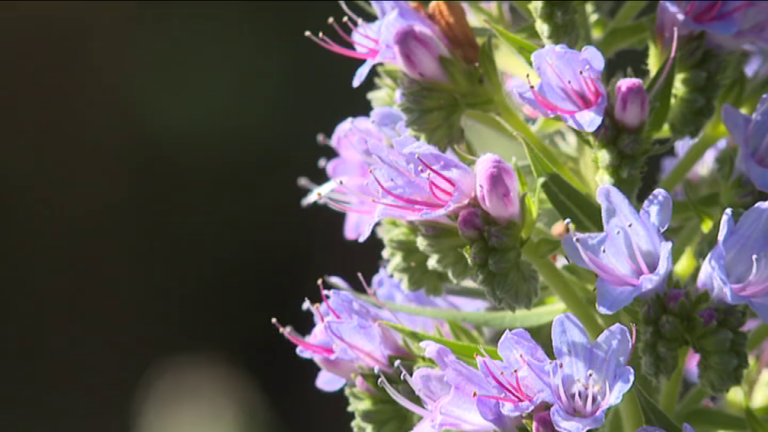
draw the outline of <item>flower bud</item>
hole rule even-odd
[[[474,33],[467,20],[465,11],[460,2],[440,1],[432,1],[429,6],[428,14],[431,19],[437,26],[448,41],[467,63],[473,64],[477,62],[479,57],[479,47]]]
[[[533,432],[555,432],[557,431],[551,418],[550,411],[546,409],[546,411],[535,412],[533,416]]]
[[[396,60],[404,72],[411,77],[418,80],[425,80],[447,82],[448,80],[440,62],[440,56],[446,57],[450,55],[440,40],[428,29],[422,26],[414,25],[402,27],[394,36],[394,49]]]
[[[476,187],[477,199],[482,208],[486,211],[499,223],[505,223],[511,220],[520,221],[520,202],[518,192],[518,180],[514,169],[495,154],[485,154],[478,159],[475,166],[477,182]]]
[[[618,81],[616,86],[614,112],[614,116],[618,123],[629,129],[636,129],[647,121],[649,114],[649,109],[648,96],[643,84],[642,80],[634,78],[625,78]]]
[[[483,230],[484,226],[481,213],[477,208],[469,208],[464,210],[459,214],[458,225],[460,235],[466,239],[472,241],[477,240],[480,236]]]

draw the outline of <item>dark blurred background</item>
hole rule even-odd
[[[350,419],[343,394],[324,394],[314,388],[316,365],[295,355],[293,348],[269,323],[273,315],[305,332],[311,328],[311,318],[299,309],[304,297],[316,298],[315,279],[324,274],[337,274],[352,280],[357,270],[369,277],[376,270],[380,247],[374,239],[362,245],[341,238],[343,216],[324,208],[300,209],[299,175],[324,180],[316,160],[331,153],[314,142],[317,132],[331,133],[337,122],[369,111],[365,88],[353,90],[350,83],[358,62],[326,52],[303,36],[304,30],[325,30],[328,15],[343,16],[337,2],[205,3],[0,2],[0,140],[4,204],[2,214],[5,273],[0,300],[4,311],[0,414],[0,431],[127,431],[150,411],[159,415],[180,396],[190,399],[210,393],[212,400],[235,387],[252,418],[249,429],[213,428],[218,432],[246,430],[347,430]],[[180,425],[153,429],[136,426],[143,431],[188,432],[195,428]],[[169,370],[184,370],[158,389],[154,383]],[[206,411],[192,408],[187,421]],[[166,403],[149,409],[144,406],[157,399]]]

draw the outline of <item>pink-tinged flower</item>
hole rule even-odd
[[[701,356],[690,348],[685,361],[684,370],[684,376],[689,382],[694,383],[699,383],[699,373],[698,364],[700,360]]]
[[[300,179],[300,184],[313,189],[301,203],[307,205],[316,202],[347,214],[344,233],[347,239],[357,239],[362,242],[369,236],[375,224],[381,219],[390,218],[405,220],[439,219],[445,221],[444,215],[459,210],[474,197],[475,173],[451,154],[442,153],[436,148],[413,137],[405,126],[405,116],[398,110],[387,107],[374,109],[369,117],[350,119],[338,126],[329,144],[340,154],[326,164],[326,169],[330,181],[320,186],[316,186],[305,179]]]
[[[560,116],[564,122],[574,129],[593,132],[601,125],[608,98],[600,77],[606,63],[603,56],[594,46],[586,46],[580,51],[573,50],[564,45],[548,45],[531,54],[533,67],[541,79],[537,87],[529,83],[526,87],[516,89],[517,97],[541,114],[547,117]]]
[[[321,370],[316,381],[316,386],[323,391],[336,391],[348,383],[356,372],[378,368],[387,371],[392,371],[389,361],[390,356],[409,357],[408,351],[403,346],[401,336],[381,322],[394,322],[425,333],[433,333],[437,327],[443,329],[443,334],[450,335],[449,329],[444,321],[393,311],[383,306],[382,301],[444,309],[455,309],[471,311],[483,310],[488,305],[487,301],[446,296],[438,298],[428,297],[422,292],[407,292],[401,286],[382,269],[372,278],[370,287],[362,281],[369,293],[381,308],[359,300],[350,292],[338,290],[325,291],[319,280],[322,303],[312,305],[307,299],[302,307],[313,313],[315,326],[308,336],[303,337],[289,326],[283,327],[273,318],[274,323],[286,338],[297,346],[296,352],[301,357],[314,360]],[[335,285],[348,288],[348,284],[339,278],[333,278]]]
[[[379,19],[369,23],[364,21],[349,10],[342,1],[342,5],[347,13],[358,24],[354,24],[346,16],[342,22],[350,29],[351,35],[331,18],[328,22],[345,42],[352,47],[346,47],[333,41],[321,32],[316,36],[307,31],[305,35],[324,48],[335,53],[364,61],[355,74],[352,85],[357,88],[365,79],[373,66],[382,63],[389,63],[404,67],[396,53],[396,37],[400,31],[407,27],[418,28],[421,36],[427,33],[431,34],[438,43],[447,45],[447,42],[435,25],[425,16],[418,12],[406,1],[371,1]]]
[[[730,105],[724,104],[722,110],[722,119],[733,140],[739,147],[739,165],[758,190],[768,192],[768,93],[762,97],[751,118]]]
[[[482,208],[498,222],[503,224],[511,220],[520,221],[520,201],[517,175],[512,167],[497,155],[493,154],[485,154],[478,159],[475,165],[475,170],[477,178],[476,187],[476,197]]]
[[[477,393],[491,393],[493,389],[478,370],[457,359],[448,348],[430,341],[425,341],[420,344],[425,350],[425,356],[435,361],[440,370],[424,367],[416,370],[411,378],[405,371],[402,376],[410,385],[421,400],[422,406],[416,405],[395,390],[382,375],[380,383],[396,402],[418,415],[423,417],[413,430],[420,432],[439,432],[447,429],[471,432],[514,431],[520,423],[519,419],[506,417],[499,408],[499,402],[491,401],[482,405],[477,403]]]
[[[638,128],[645,123],[649,115],[649,110],[648,95],[644,87],[642,80],[635,78],[623,78],[616,83],[616,98],[614,106],[614,117],[618,123],[628,129],[633,130]]]
[[[730,304],[748,304],[764,322],[768,322],[768,200],[756,204],[745,212],[736,224],[730,208],[725,210],[721,221],[716,245],[704,260],[697,281],[698,289],[709,291],[712,297]]]

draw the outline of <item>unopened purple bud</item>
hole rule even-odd
[[[619,80],[616,86],[614,112],[614,116],[618,123],[629,129],[636,129],[647,121],[649,114],[649,109],[648,96],[642,80],[635,78],[624,78]]]
[[[712,308],[707,308],[698,312],[698,316],[703,320],[704,327],[708,327],[711,324],[717,320],[718,315],[716,311]]]
[[[670,289],[666,295],[665,302],[667,309],[671,311],[676,312],[679,306],[680,301],[686,299],[687,301],[687,291],[680,289]]]
[[[519,221],[520,215],[519,189],[517,176],[513,168],[496,154],[485,154],[478,159],[475,165],[476,177],[476,191],[477,199],[482,208],[492,216],[498,223],[505,223],[511,220]]]
[[[461,236],[469,240],[477,240],[483,231],[484,226],[481,213],[477,208],[467,208],[460,213],[458,220],[458,226]]]
[[[448,51],[441,41],[427,28],[417,25],[408,25],[397,31],[394,37],[394,49],[396,60],[406,74],[415,79],[448,82],[448,78],[444,71],[440,62],[440,56],[449,57]]]

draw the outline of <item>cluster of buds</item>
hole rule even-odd
[[[700,355],[699,366],[699,381],[711,393],[720,393],[741,382],[744,370],[748,365],[746,349],[747,336],[741,330],[746,322],[746,315],[743,308],[712,302],[707,292],[692,293],[682,289],[672,289],[663,294],[649,300],[645,305],[641,315],[639,350],[643,359],[643,370],[651,378],[670,377],[678,366],[681,347],[690,346]]]

